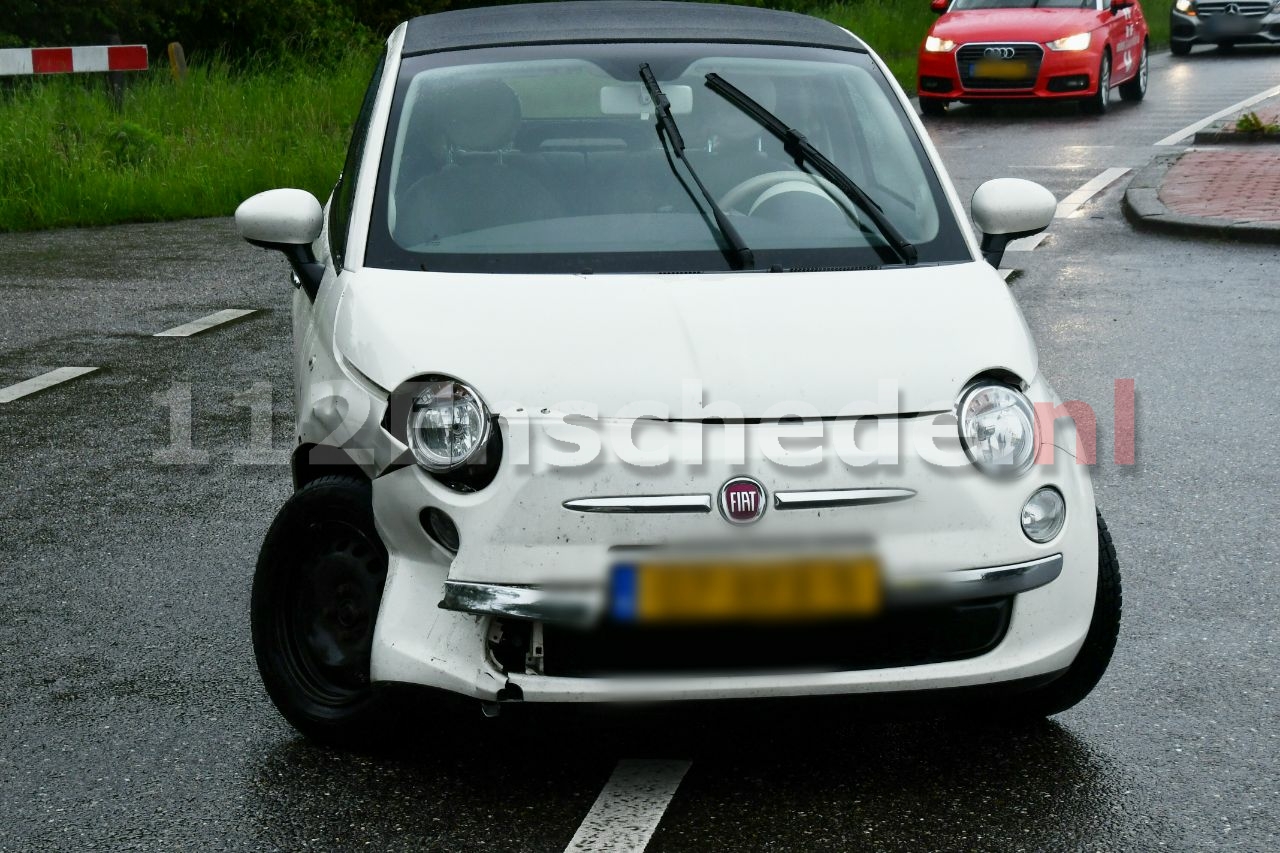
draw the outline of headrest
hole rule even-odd
[[[447,140],[453,147],[466,151],[498,151],[507,148],[514,139],[521,119],[521,109],[517,95],[507,84],[498,80],[480,80],[476,81],[458,81],[439,91],[438,105],[440,122]]]

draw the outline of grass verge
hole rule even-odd
[[[302,187],[324,199],[338,174],[349,132],[378,49],[354,49],[334,62],[318,67],[301,59],[236,70],[220,62],[194,66],[183,85],[174,85],[165,69],[131,76],[122,112],[114,112],[99,79],[67,77],[23,79],[0,93],[0,231],[8,231],[229,215],[240,201],[258,191],[278,186]],[[908,91],[913,91],[917,48],[934,17],[926,0],[848,0],[814,8],[811,12],[852,30],[876,50]],[[1144,4],[1156,46],[1167,44],[1170,0],[1151,0]]]
[[[185,83],[175,86],[165,69],[132,76],[121,112],[114,112],[100,80],[66,77],[24,80],[0,98],[0,231],[228,215],[249,194],[275,186],[300,186],[324,198],[337,175],[353,119],[377,55],[372,52],[354,52],[328,68],[316,70],[301,63],[236,71],[220,63],[193,67]]]

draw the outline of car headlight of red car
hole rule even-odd
[[[951,51],[957,46],[954,41],[947,39],[942,39],[931,35],[926,38],[924,46],[926,52],[939,53],[946,53]]]
[[[1047,43],[1047,47],[1056,51],[1068,51],[1075,52],[1087,50],[1090,46],[1091,42],[1091,33],[1085,32],[1058,39]]]

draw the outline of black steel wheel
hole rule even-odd
[[[1013,697],[1006,710],[1013,716],[1024,718],[1041,718],[1062,712],[1081,702],[1098,684],[1108,667],[1117,643],[1122,613],[1123,600],[1119,562],[1107,525],[1099,512],[1097,516],[1099,555],[1097,590],[1090,626],[1083,644],[1071,666],[1059,677],[1046,685]]]
[[[345,477],[325,477],[310,483],[293,495],[279,512],[264,541],[254,578],[251,613],[255,657],[268,695],[284,717],[304,735],[322,742],[349,745],[368,742],[388,717],[390,701],[385,692],[370,681],[370,659],[373,635],[387,572],[387,556],[374,528],[370,483]]]

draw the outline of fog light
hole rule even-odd
[[[1044,487],[1035,492],[1026,502],[1021,512],[1021,523],[1025,536],[1038,543],[1047,543],[1059,534],[1064,524],[1066,512],[1064,497],[1054,488]]]
[[[456,525],[446,513],[434,507],[430,507],[422,510],[420,514],[420,522],[425,532],[446,551],[453,555],[457,554],[460,544],[459,534]]]

